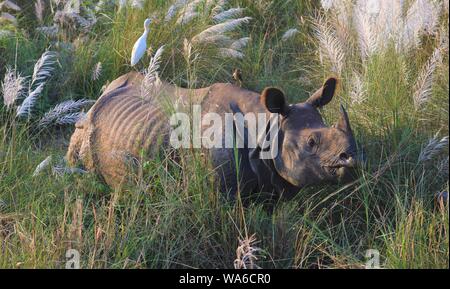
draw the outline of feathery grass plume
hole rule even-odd
[[[245,17],[243,18],[233,19],[210,27],[201,32],[192,38],[192,43],[198,43],[202,42],[202,40],[209,37],[213,35],[222,34],[232,31],[244,24],[247,24],[253,18],[249,17]]]
[[[239,245],[236,250],[236,258],[234,262],[234,269],[262,269],[255,263],[258,259],[258,252],[262,252],[262,249],[254,246],[256,238],[254,233],[252,236],[244,238],[243,240],[239,239]]]
[[[401,41],[401,37],[403,26],[403,9],[404,3],[402,0],[382,1],[368,1],[358,0],[354,8],[354,23],[357,29],[359,43],[363,59],[365,59],[380,50],[386,48],[392,40],[398,49],[402,48]]]
[[[186,25],[200,14],[197,11],[198,6],[205,0],[194,0],[184,6],[185,7],[181,10],[179,18],[178,18],[176,23],[179,25]]]
[[[292,38],[293,37],[299,32],[298,29],[294,28],[292,28],[288,30],[283,34],[282,39],[282,41],[286,41]]]
[[[159,78],[158,75],[158,71],[160,67],[161,57],[164,50],[164,45],[159,48],[158,49],[155,54],[150,60],[149,66],[148,67],[145,71],[144,79],[143,80],[141,86],[141,95],[144,99],[148,99],[151,95],[153,91],[154,85],[157,84]]]
[[[50,165],[52,160],[52,156],[50,155],[39,164],[35,169],[32,176],[35,177],[37,176],[43,171]]]
[[[190,65],[198,59],[196,58],[200,55],[197,53],[193,54],[193,48],[192,44],[189,40],[185,38],[183,44],[183,55],[184,59],[188,65]]]
[[[86,117],[86,113],[84,112],[74,112],[76,113],[71,113],[64,115],[61,116],[56,119],[55,118],[54,124],[57,125],[71,125],[77,123],[80,119],[84,119]]]
[[[144,0],[133,0],[131,4],[131,6],[132,8],[142,10],[144,7]]]
[[[119,10],[119,11],[124,8],[127,4],[127,0],[118,0],[117,3]]]
[[[30,116],[33,108],[36,102],[43,90],[45,83],[40,83],[34,90],[33,89],[18,108],[17,106],[17,111],[16,116],[19,117]]]
[[[214,35],[201,39],[201,42],[197,42],[196,44],[213,44],[223,46],[227,46],[231,44],[229,43],[233,43],[233,40],[229,37],[225,35],[221,34],[217,34],[219,35]]]
[[[0,199],[0,213],[4,212],[8,206],[6,202],[7,201],[5,201],[2,199]]]
[[[350,97],[352,104],[360,104],[364,102],[367,98],[365,86],[364,80],[363,82],[361,75],[355,72],[353,73],[352,84],[350,93]]]
[[[5,12],[1,12],[0,15],[0,20],[7,21],[11,23],[12,25],[17,26],[17,18],[9,13]]]
[[[243,59],[245,55],[241,52],[240,51],[229,48],[219,48],[219,54],[223,57],[239,59]]]
[[[45,7],[45,6],[42,0],[37,0],[35,3],[35,14],[38,21],[38,22],[42,24],[44,20],[43,15]]]
[[[326,21],[322,16],[318,15],[313,23],[313,28],[315,32],[315,35],[319,43],[320,57],[322,63],[325,57],[331,65],[332,71],[340,75],[341,75],[344,64],[345,59],[344,46],[336,36],[332,28]]]
[[[51,75],[54,70],[54,64],[56,64],[56,61],[57,55],[55,52],[51,51],[47,51],[42,54],[40,58],[36,63],[34,67],[31,84],[30,85],[30,89],[36,86],[46,82]]]
[[[0,30],[0,39],[3,38],[5,38],[13,35],[13,33],[11,31],[7,30]]]
[[[187,0],[177,0],[175,3],[170,6],[168,10],[164,19],[165,22],[169,22],[170,21],[175,17],[178,12],[179,9],[185,5],[189,1]]]
[[[59,27],[56,25],[52,25],[54,26],[44,26],[38,27],[37,26],[36,31],[41,33],[45,35],[46,37],[51,38],[55,38],[57,37],[59,32]]]
[[[100,12],[100,11],[104,10],[106,5],[105,0],[99,0],[95,5],[94,9],[96,12]]]
[[[14,69],[7,67],[3,83],[1,84],[4,105],[9,108],[14,104],[16,100],[22,96],[26,88],[25,85],[26,78],[17,73]]]
[[[46,127],[52,124],[58,124],[60,125],[76,123],[84,114],[77,111],[86,106],[95,102],[95,101],[87,99],[76,100],[78,101],[70,100],[58,104],[52,109],[46,113],[39,122],[38,127]]]
[[[8,9],[13,10],[17,12],[21,11],[21,9],[18,5],[13,2],[9,0],[5,0],[0,3],[0,10],[5,8]]]
[[[227,10],[219,13],[214,16],[213,17],[213,21],[217,23],[222,23],[222,22],[227,20],[236,18],[237,17],[241,17],[242,13],[243,15],[244,9],[242,8],[231,8]]]
[[[434,50],[432,55],[421,70],[420,72],[414,88],[413,101],[414,99],[414,105],[417,110],[421,108],[428,102],[432,95],[432,87],[433,85],[434,73],[437,67],[442,60],[442,57],[440,47],[439,47]]]
[[[443,176],[447,176],[448,178],[449,172],[449,158],[447,155],[447,157],[442,159],[439,163],[437,167],[439,174]]]
[[[85,170],[78,168],[67,167],[66,165],[57,165],[52,167],[52,171],[53,175],[57,177],[61,177],[65,175],[78,174],[85,174],[89,173]]]
[[[361,10],[355,7],[354,16],[354,20],[356,29],[358,36],[358,41],[362,59],[365,60],[372,55],[376,53],[378,48],[377,45],[376,33],[373,29],[372,25],[370,24],[369,19]]]
[[[326,11],[330,10],[334,5],[334,0],[320,0],[322,8]]]
[[[433,34],[435,31],[438,24],[441,11],[441,8],[438,3],[430,0],[415,0],[407,11],[402,38],[405,48],[410,48],[419,47],[421,40],[421,34]]]
[[[230,46],[229,48],[235,50],[241,50],[245,48],[248,44],[250,40],[250,37],[244,37],[234,41]]]
[[[97,80],[98,80],[102,72],[102,63],[100,62],[98,62],[95,66],[92,73],[92,80],[96,81]]]
[[[441,153],[448,147],[449,143],[449,138],[450,137],[446,136],[441,139],[440,140],[436,134],[434,137],[429,140],[427,145],[424,147],[422,149],[419,156],[418,161],[420,163],[428,162]]]
[[[223,8],[228,4],[229,0],[208,0],[208,6],[211,6],[215,4],[215,5],[211,11],[212,16],[213,15],[216,15],[226,10]]]

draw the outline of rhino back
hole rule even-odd
[[[153,104],[140,98],[136,90],[130,86],[126,86],[114,90],[100,99],[91,112],[91,123],[93,130],[90,142],[96,171],[101,174],[107,183],[113,186],[119,185],[125,181],[127,177],[133,175],[131,171],[136,162],[140,162],[145,158],[150,158],[158,152],[160,147],[158,144],[162,146],[167,145],[169,138],[169,128],[167,118],[163,111]]]

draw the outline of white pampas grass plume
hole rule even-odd
[[[32,88],[36,85],[38,85],[46,82],[49,77],[51,77],[52,73],[54,70],[54,65],[56,62],[57,53],[51,51],[47,51],[42,54],[40,58],[36,63],[34,67],[31,84],[30,83],[30,88]]]
[[[234,41],[230,46],[229,48],[235,50],[241,50],[245,48],[248,44],[250,40],[250,37],[244,37]]]
[[[45,6],[42,0],[37,0],[35,3],[35,13],[36,17],[41,24],[43,23],[44,19],[43,20],[44,6]]]
[[[50,155],[39,164],[35,169],[32,176],[35,177],[37,176],[43,171],[50,165],[52,160],[52,156]]]
[[[187,63],[189,63],[191,59],[192,55],[192,51],[193,49],[192,44],[189,40],[185,38],[183,44],[183,55]]]
[[[355,9],[354,15],[354,19],[357,33],[358,33],[358,41],[362,59],[364,60],[372,55],[377,52],[378,48],[376,34],[369,20],[370,18],[361,11]]]
[[[78,168],[67,167],[66,165],[58,165],[52,167],[52,171],[53,175],[57,177],[61,177],[65,175],[78,174],[85,174],[89,173],[85,170]]]
[[[164,21],[167,22],[171,21],[175,16],[180,8],[185,5],[189,1],[187,0],[177,0],[175,3],[170,6],[166,14]]]
[[[21,105],[17,108],[17,111],[16,116],[19,117],[30,116],[33,108],[37,100],[42,92],[44,87],[44,83],[41,83],[33,90],[29,94],[24,100]]]
[[[152,89],[159,78],[158,75],[158,71],[160,67],[161,57],[164,50],[164,45],[163,45],[156,51],[154,56],[151,59],[148,67],[145,71],[144,79],[143,80],[141,86],[141,95],[144,99],[148,99],[152,92]]]
[[[56,105],[54,108],[47,112],[39,122],[38,127],[46,127],[52,124],[56,124],[60,125],[71,124],[76,123],[79,119],[83,117],[84,113],[78,112],[77,111],[86,106],[93,103],[95,101],[86,99],[76,100],[78,101],[69,100]]]
[[[74,112],[76,113],[71,113],[64,115],[61,116],[54,120],[54,124],[57,125],[71,125],[77,123],[80,119],[84,119],[86,117],[86,113],[84,112]]]
[[[0,15],[0,20],[7,21],[14,25],[15,26],[17,26],[17,18],[9,13],[5,12],[1,12]]]
[[[322,6],[325,11],[326,11],[330,10],[333,6],[334,4],[334,0],[322,0],[320,1]]]
[[[352,104],[360,104],[364,102],[367,99],[365,85],[364,81],[362,79],[361,74],[360,76],[357,72],[353,73],[353,77],[351,86],[350,97]]]
[[[98,80],[102,72],[102,63],[100,62],[98,62],[95,66],[92,73],[92,80],[96,81],[97,80]]]
[[[240,59],[244,58],[244,54],[241,52],[240,51],[229,48],[219,48],[219,53],[222,57],[226,57],[231,58]]]
[[[343,44],[340,42],[339,38],[337,38],[333,29],[322,17],[318,16],[315,20],[313,24],[315,35],[319,43],[319,47],[321,59],[322,63],[325,57],[331,65],[332,71],[340,75],[342,71],[344,64],[345,57],[344,48]]]
[[[6,209],[8,206],[6,202],[7,201],[5,201],[2,199],[0,199],[0,213],[1,213],[6,210]]]
[[[131,4],[131,7],[135,9],[142,10],[144,7],[144,0],[133,0]]]
[[[431,98],[432,94],[432,88],[434,76],[434,73],[438,65],[442,60],[441,52],[439,47],[435,49],[435,50],[430,58],[421,70],[418,77],[415,87],[413,97],[414,105],[416,109],[422,108],[427,101]]]
[[[125,7],[127,4],[127,0],[118,0],[118,4],[117,2],[119,10],[119,11],[124,8],[125,8]]]
[[[37,27],[36,30],[37,31],[43,34],[49,38],[56,38],[59,32],[59,27],[56,25],[52,25],[54,26],[45,26]]]
[[[293,37],[300,31],[297,30],[299,29],[294,28],[287,30],[283,35],[282,37],[282,41],[286,41],[292,38]]]
[[[5,74],[3,83],[1,84],[4,105],[9,108],[14,104],[16,100],[22,96],[26,88],[25,85],[26,78],[17,73],[15,70],[8,67]]]
[[[192,43],[195,43],[202,42],[202,39],[207,38],[213,35],[222,34],[232,31],[244,24],[246,24],[253,18],[249,17],[246,17],[242,18],[234,19],[218,24],[217,24],[206,29],[192,38]]]
[[[198,6],[204,1],[202,0],[194,0],[188,4],[181,10],[179,18],[177,20],[177,24],[186,25],[199,15],[197,11]]]
[[[444,149],[448,147],[449,143],[449,138],[448,136],[444,137],[440,140],[436,134],[435,136],[428,141],[427,145],[423,147],[421,151],[418,160],[419,164],[420,163],[428,162],[441,153]]]
[[[213,5],[215,5],[211,11],[212,16],[213,15],[216,15],[226,10],[223,8],[228,4],[229,0],[208,0],[207,2],[207,6],[209,7]]]
[[[243,240],[239,239],[239,245],[236,250],[236,258],[234,262],[234,269],[261,269],[256,263],[258,259],[258,253],[262,251],[262,249],[254,246],[257,240],[254,234],[252,236],[244,238]]]
[[[6,0],[0,3],[0,10],[5,8],[11,10],[13,10],[17,12],[21,11],[21,9],[18,5],[13,2],[9,0]]]
[[[430,0],[415,0],[412,4],[410,8],[408,9],[404,26],[403,38],[406,48],[411,48],[416,47],[420,45],[420,40],[422,34],[433,34],[437,26],[441,12],[441,8],[438,3]]]
[[[0,30],[0,39],[3,38],[5,38],[13,35],[13,33],[11,31],[7,30]]]
[[[200,39],[200,40],[195,43],[197,44],[213,44],[221,46],[229,46],[233,41],[231,38],[225,35],[221,34],[216,34],[218,35],[212,35],[208,37]]]
[[[449,170],[449,157],[447,156],[448,157],[444,158],[438,163],[437,168],[438,170],[440,175],[447,176],[448,178]]]
[[[242,8],[231,8],[227,10],[219,13],[214,16],[213,17],[213,21],[217,23],[222,23],[222,22],[227,20],[237,18],[235,17],[240,17],[243,13],[244,9]]]

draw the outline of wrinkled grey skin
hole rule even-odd
[[[265,160],[259,157],[261,147],[268,147],[261,143],[256,149],[248,148],[238,149],[238,156],[240,160],[239,177],[238,183],[235,171],[235,158],[232,149],[216,149],[211,151],[215,166],[223,169],[218,171],[222,174],[222,190],[230,192],[232,197],[238,188],[245,193],[252,193],[265,192],[270,193],[275,197],[283,196],[290,199],[303,187],[311,185],[350,181],[354,176],[354,171],[357,165],[357,151],[356,144],[347,114],[342,105],[340,118],[336,124],[331,127],[326,126],[318,110],[321,107],[329,103],[333,98],[337,83],[337,79],[331,78],[326,81],[324,86],[315,93],[304,103],[288,104],[283,93],[275,88],[268,88],[258,97],[259,105],[252,103],[251,110],[257,112],[278,113],[280,129],[277,137],[279,152],[273,159]],[[235,101],[229,101],[230,110],[234,113],[248,113],[241,100]],[[229,166],[223,164],[232,160]],[[249,136],[243,135],[244,140]],[[244,102],[248,103],[248,99]]]
[[[243,147],[236,150],[225,148],[225,137],[222,148],[215,148],[208,151],[212,165],[216,171],[221,191],[233,198],[239,190],[243,196],[264,193],[276,198],[281,196],[289,198],[295,195],[302,187],[330,182],[346,181],[352,178],[352,172],[356,166],[357,153],[356,145],[347,114],[341,106],[341,116],[336,124],[331,127],[325,125],[318,109],[329,103],[333,98],[337,83],[337,79],[331,78],[305,102],[296,104],[288,104],[283,93],[278,88],[267,88],[260,94],[229,84],[219,83],[206,88],[190,90],[178,88],[163,82],[160,87],[170,98],[186,100],[194,96],[202,106],[202,113],[215,112],[223,117],[227,113],[265,113],[269,116],[274,113],[278,113],[280,129],[274,141],[278,142],[279,153],[272,159],[260,159],[261,148],[267,147],[264,138],[260,139],[256,148]],[[88,113],[87,119],[78,125],[72,137],[67,156],[69,163],[75,165],[81,162],[85,168],[98,174],[111,186],[121,185],[130,173],[122,158],[115,157],[118,153],[138,158],[142,150],[149,151],[144,157],[152,158],[151,149],[156,147],[156,140],[161,137],[167,147],[170,130],[167,117],[155,101],[141,99],[139,87],[143,76],[136,73],[129,73],[114,81]],[[248,140],[248,130],[241,135],[233,136]],[[239,160],[239,169],[236,173],[236,155]]]

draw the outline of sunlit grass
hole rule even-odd
[[[183,51],[184,38],[190,39],[211,24],[209,15],[201,15],[185,26],[178,26],[175,18],[166,24],[163,20],[170,4],[165,1],[146,1],[145,9],[111,9],[98,16],[98,24],[84,36],[69,30],[53,40],[34,32],[37,23],[29,1],[15,1],[24,8],[14,35],[0,40],[0,82],[7,65],[26,75],[32,74],[35,62],[48,47],[59,52],[57,70],[48,83],[31,120],[16,120],[14,112],[0,105],[0,268],[64,268],[66,249],[73,248],[80,250],[82,268],[233,268],[239,242],[256,233],[256,247],[261,248],[256,264],[263,268],[362,268],[365,263],[364,256],[367,249],[379,249],[383,268],[448,268],[448,205],[435,202],[437,193],[448,190],[448,173],[440,165],[448,156],[448,148],[427,163],[418,162],[419,154],[430,137],[448,135],[448,50],[435,75],[432,96],[423,110],[416,110],[412,97],[415,79],[439,40],[429,38],[420,48],[403,55],[391,47],[362,62],[354,42],[349,43],[338,95],[322,112],[330,125],[337,119],[339,103],[347,105],[354,132],[367,157],[367,163],[359,173],[359,179],[349,185],[323,186],[302,189],[292,201],[278,201],[272,205],[228,199],[214,187],[213,172],[199,152],[182,151],[179,166],[164,154],[158,159],[141,161],[136,187],[112,190],[93,174],[56,176],[50,166],[36,177],[32,176],[37,165],[51,154],[57,162],[65,153],[72,128],[53,127],[36,133],[36,122],[50,108],[66,99],[98,99],[104,85],[128,71],[145,69],[151,57],[160,46],[165,45],[160,72],[162,78],[184,87],[201,87],[217,82],[232,82],[232,69],[239,68],[243,71],[244,87],[258,91],[271,84],[283,88],[291,102],[304,100],[328,76],[334,74],[326,61],[320,62],[310,22],[320,1],[230,1],[230,7],[246,7],[245,14],[254,20],[232,33],[233,38],[251,36],[243,60],[222,58],[211,46],[193,46],[193,53],[198,55],[196,60],[186,58]],[[144,18],[157,16],[148,43],[150,53],[133,69],[128,64],[134,42],[142,33]],[[358,105],[351,100],[353,69],[363,76],[367,99]],[[281,37],[291,27],[300,32],[285,43]],[[102,72],[97,80],[92,79],[92,72],[98,62],[102,62]],[[52,22],[51,14],[45,16],[46,25]],[[441,20],[442,27],[448,27],[448,20]],[[60,44],[69,44],[71,49],[62,49]]]

